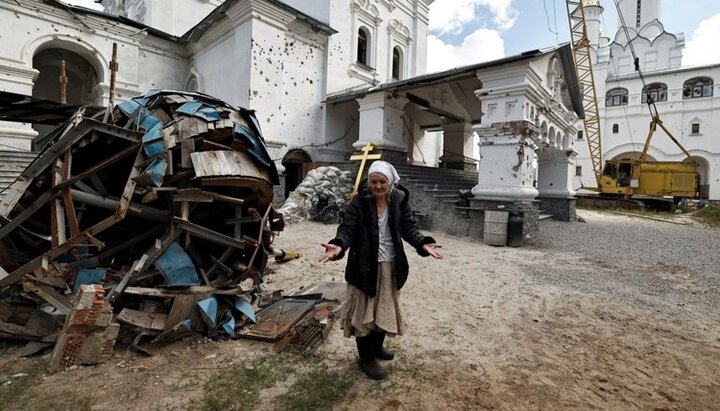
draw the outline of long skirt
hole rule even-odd
[[[397,289],[395,277],[393,273],[393,262],[379,262],[378,267],[377,292],[375,297],[369,297],[355,286],[348,284],[346,290],[346,302],[340,314],[341,324],[345,337],[363,337],[369,335],[371,331],[383,331],[390,335],[402,335],[404,327],[399,304],[399,293]]]

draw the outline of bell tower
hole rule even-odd
[[[661,19],[662,15],[662,0],[620,0],[618,1],[623,18],[627,27],[639,30],[648,23],[656,19]],[[623,26],[618,15],[618,17],[618,27]]]

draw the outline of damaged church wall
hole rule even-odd
[[[314,31],[305,23],[297,20],[296,15],[279,6],[264,2],[248,2],[235,4],[226,11],[228,18],[220,21],[203,35],[199,41],[191,45],[191,66],[202,76],[205,86],[203,92],[221,97],[234,103],[256,110],[271,155],[282,172],[280,160],[285,152],[293,147],[300,147],[319,143],[319,136],[324,135],[325,114],[320,102],[324,95],[327,33]],[[217,64],[228,59],[231,63]],[[230,81],[234,86],[228,87]]]
[[[188,67],[182,48],[174,42],[98,16],[90,15],[75,16],[66,10],[41,1],[27,0],[0,2],[0,12],[4,23],[0,33],[3,39],[0,46],[0,90],[32,95],[39,72],[33,65],[33,59],[38,52],[54,48],[73,52],[86,60],[95,70],[98,81],[88,98],[98,104],[107,105],[110,85],[109,64],[112,58],[112,43],[117,42],[119,67],[115,88],[117,101],[126,100],[149,88],[177,88],[182,86]],[[31,150],[31,141],[38,134],[28,125],[2,123],[0,127],[0,143],[25,151]],[[68,90],[78,85],[68,84]]]

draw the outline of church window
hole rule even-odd
[[[617,134],[619,131],[619,124],[615,123],[616,124],[613,124],[612,128],[612,132],[613,134]]]
[[[397,46],[393,48],[392,59],[392,79],[397,80],[401,79],[401,73],[402,59],[400,50]]]
[[[579,131],[578,131],[577,135],[577,139],[580,140],[584,139],[583,131],[581,130]]]
[[[368,65],[369,59],[369,51],[370,37],[368,32],[365,28],[361,28],[358,30],[357,51],[357,62],[364,65]]]
[[[582,166],[576,166],[576,176],[582,176]]]
[[[649,104],[653,102],[667,101],[667,85],[660,83],[653,83],[644,87],[642,93],[642,103],[647,103]]]
[[[606,107],[619,106],[628,104],[628,90],[624,88],[615,88],[608,91],[606,95]]]
[[[683,86],[683,99],[697,98],[708,97],[713,96],[713,80],[709,78],[705,77],[697,77],[686,81]]]
[[[692,123],[691,126],[691,134],[696,135],[696,134],[700,134],[700,124],[698,123]]]

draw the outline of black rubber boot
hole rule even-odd
[[[383,361],[389,361],[394,359],[394,353],[383,346],[386,335],[386,332],[381,332],[373,331],[372,335],[374,339],[374,354],[376,359]]]
[[[356,337],[356,341],[358,349],[359,357],[358,363],[360,368],[365,374],[368,377],[374,380],[383,380],[385,377],[385,373],[378,363],[374,355],[374,340],[372,334],[365,337]]]

